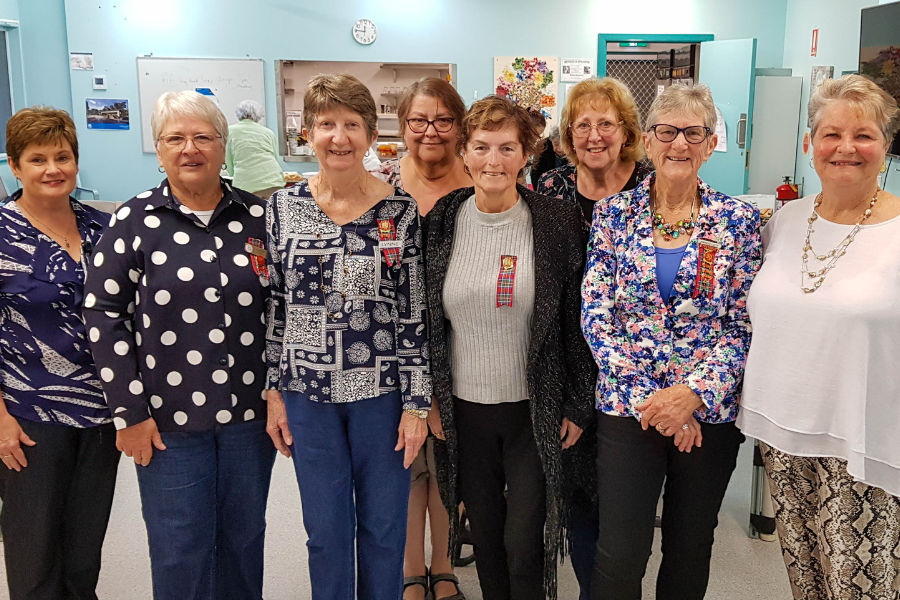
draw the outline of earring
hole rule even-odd
[[[814,159],[810,158],[809,163],[809,167],[813,169],[814,169],[813,160]]]
[[[158,168],[158,171],[161,173],[165,173],[165,171],[164,167],[160,165]]]
[[[885,173],[887,169],[886,164],[886,160],[885,160],[880,170],[881,173]]]
[[[467,165],[464,165],[464,171],[467,175],[471,177],[471,174],[469,169]]]
[[[221,169],[222,170],[227,170],[227,165],[224,163],[223,162]]]

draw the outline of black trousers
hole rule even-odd
[[[120,454],[116,447],[116,431],[112,424],[85,429],[18,419],[19,424],[36,445],[32,447],[22,446],[29,465],[18,472],[3,467],[2,512],[0,516],[10,600],[97,600],[96,589],[101,563],[101,549],[110,515]]]
[[[656,595],[657,600],[702,600],[707,589],[711,554],[718,513],[744,437],[734,423],[702,425],[702,447],[683,454],[676,448],[672,437],[665,437],[652,428],[644,432],[636,418],[605,415],[598,412],[599,537],[591,592],[592,600],[641,600],[642,580],[652,548],[656,511],[659,495],[665,481],[662,527],[662,560],[657,580]]]
[[[458,473],[460,491],[470,522],[479,580],[484,600],[543,600],[545,496],[545,480],[541,461],[533,433],[529,401],[485,405],[455,399],[455,417],[458,439],[459,456]]]

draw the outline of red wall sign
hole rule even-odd
[[[817,54],[818,36],[819,31],[818,28],[812,29],[811,57],[816,57]]]

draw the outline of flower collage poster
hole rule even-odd
[[[495,57],[494,68],[495,94],[506,96],[525,108],[533,108],[541,110],[547,120],[547,127],[558,124],[557,95],[558,57],[543,57],[514,56],[510,57]]]

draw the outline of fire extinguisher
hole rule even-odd
[[[791,182],[791,176],[784,176],[783,184],[776,188],[776,196],[775,209],[776,211],[784,206],[788,202],[799,198],[799,188]]]

